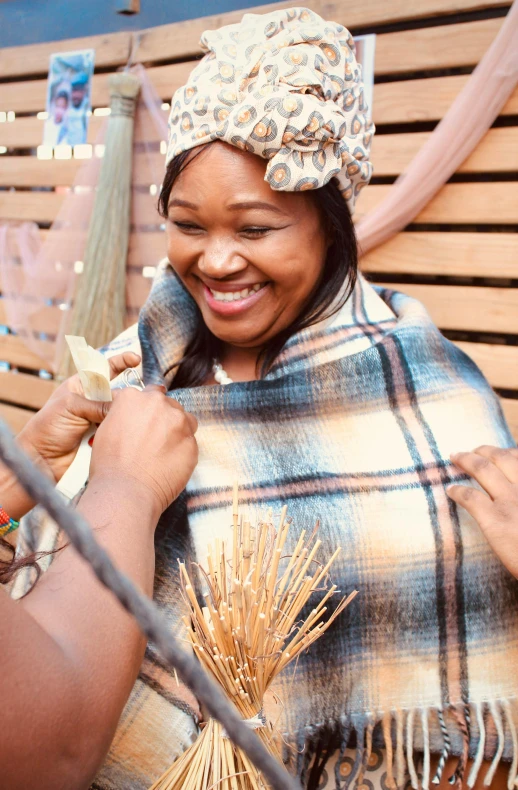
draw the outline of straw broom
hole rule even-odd
[[[216,540],[216,547],[209,547],[206,570],[200,569],[206,582],[205,607],[200,607],[185,565],[180,563],[182,590],[191,614],[184,619],[188,637],[201,664],[219,683],[249,726],[253,727],[267,749],[280,761],[282,740],[275,726],[264,716],[263,707],[265,693],[277,674],[319,638],[355,596],[356,592],[340,600],[332,615],[323,621],[331,597],[337,593],[336,585],[329,585],[328,573],[339,552],[339,547],[324,566],[316,561],[321,541],[301,534],[292,554],[286,557],[283,553],[289,527],[284,507],[276,531],[270,520],[259,521],[255,528],[238,514],[237,487],[234,487],[233,546],[230,558],[224,543]],[[210,718],[198,739],[163,775],[149,790],[266,790],[268,785],[243,752],[227,738],[219,722]],[[316,589],[325,594],[301,623],[298,616]]]
[[[106,134],[104,155],[86,244],[83,273],[78,277],[67,334],[84,337],[87,328],[90,343],[95,349],[102,346],[123,331],[126,308],[126,264],[130,223],[131,201],[131,181],[134,113],[140,86],[140,80],[128,70],[110,75],[109,79],[111,111]],[[60,365],[59,376],[65,378],[75,372],[71,356],[66,352]]]

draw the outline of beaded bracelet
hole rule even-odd
[[[0,506],[0,538],[16,530],[19,526],[19,522],[9,517],[5,510]]]

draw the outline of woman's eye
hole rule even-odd
[[[272,229],[269,227],[247,227],[242,230],[241,233],[254,237],[258,237],[264,235]]]
[[[182,231],[187,232],[196,232],[202,229],[198,226],[191,223],[185,223],[177,221],[173,221],[173,224]]]

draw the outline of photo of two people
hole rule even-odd
[[[47,119],[45,123],[43,145],[53,147],[60,145],[74,146],[86,143],[89,117],[91,109],[91,81],[94,65],[94,49],[67,53],[60,53],[51,56],[47,97]]]

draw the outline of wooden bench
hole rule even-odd
[[[361,268],[375,281],[387,283],[422,300],[441,329],[476,361],[499,394],[514,435],[518,440],[518,173],[518,90],[514,91],[499,119],[453,178],[404,232],[364,257]],[[312,1],[308,5],[323,16],[345,24],[354,33],[377,32],[373,110],[377,131],[373,146],[375,178],[358,203],[358,216],[365,214],[380,202],[449,107],[499,30],[510,3],[494,0],[365,0],[361,3]],[[52,222],[65,196],[56,191],[30,191],[36,187],[57,187],[71,184],[81,161],[38,160],[36,150],[42,139],[43,122],[36,115],[45,108],[48,57],[53,52],[93,47],[96,51],[96,69],[102,71],[93,77],[93,108],[108,105],[108,72],[126,63],[131,47],[130,34],[123,33],[0,50],[0,112],[15,111],[15,121],[0,123],[0,145],[9,149],[0,159],[0,219],[31,220],[46,228]],[[168,103],[175,89],[183,83],[199,53],[198,42],[201,31],[239,20],[241,11],[144,30],[135,55],[147,68],[151,79],[163,101]],[[46,365],[13,334],[0,336],[0,358],[21,372],[0,372],[0,413],[17,431],[52,392],[55,383],[38,378],[37,371]],[[139,308],[151,283],[134,270],[133,311]],[[151,241],[157,260],[164,254],[164,234],[155,233]],[[92,116],[89,135],[93,142],[103,118]],[[293,5],[284,2],[258,8],[260,12]],[[5,312],[0,298],[0,324],[5,323]]]

